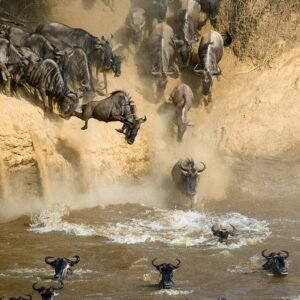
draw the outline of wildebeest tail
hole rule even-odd
[[[228,46],[232,43],[232,39],[233,40],[231,35],[230,35],[228,31],[226,31],[223,35],[223,43],[224,47]]]

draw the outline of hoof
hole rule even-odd
[[[87,127],[85,126],[80,129],[82,130],[87,130]]]

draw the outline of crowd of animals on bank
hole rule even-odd
[[[123,126],[115,131],[125,135],[127,144],[133,144],[143,123],[147,120],[146,116],[142,118],[137,117],[136,104],[126,92],[117,90],[108,93],[108,73],[112,71],[116,77],[122,76],[122,55],[117,54],[116,50],[120,45],[113,45],[112,38],[96,37],[82,28],[73,28],[65,24],[57,23],[40,24],[34,31],[30,31],[23,25],[14,20],[0,17],[0,59],[1,81],[4,93],[11,96],[19,88],[24,89],[42,101],[45,116],[50,117],[56,109],[62,118],[67,120],[73,116],[85,121],[82,131],[88,129],[88,122],[90,118],[105,122],[119,121]],[[145,2],[145,7],[135,7],[129,12],[124,25],[127,29],[129,41],[137,48],[146,42],[149,46],[152,65],[148,72],[156,79],[156,97],[162,96],[168,83],[168,77],[183,71],[190,71],[200,78],[199,84],[202,88],[204,105],[208,105],[211,100],[212,86],[215,77],[221,74],[219,63],[223,57],[224,46],[230,45],[232,39],[228,33],[222,34],[215,30],[199,35],[199,28],[203,25],[199,18],[200,12],[205,12],[212,25],[216,26],[219,4],[218,0],[155,0]],[[173,182],[179,191],[191,199],[191,208],[196,195],[199,178],[206,169],[205,162],[196,163],[191,157],[176,162],[171,171]],[[44,261],[56,271],[53,278],[57,283],[47,287],[37,282],[33,283],[32,288],[45,300],[54,299],[65,287],[64,281],[67,276],[72,275],[71,267],[80,262],[80,256],[74,256],[73,259],[46,257]],[[181,83],[170,93],[169,102],[174,106],[177,129],[177,141],[182,143],[184,134],[188,127],[187,115],[194,102],[194,94],[189,84]],[[262,255],[266,260],[262,268],[282,277],[288,274],[286,260],[289,256],[288,251],[272,252],[267,255],[264,249]],[[177,263],[158,263],[156,258],[152,260],[153,267],[162,275],[158,287],[168,289],[174,287],[173,272],[181,267],[181,261],[176,259]],[[227,243],[230,236],[238,236],[238,229],[231,225],[230,230],[216,223],[212,228],[212,234],[217,237],[220,243]],[[192,56],[195,43],[198,44],[198,63],[192,66]],[[175,11],[172,24],[168,24],[167,15],[170,4]],[[33,296],[10,297],[9,299],[30,300]],[[111,1],[107,1],[113,10],[115,4]],[[105,99],[99,99],[99,95],[105,95]],[[224,296],[218,300],[226,300]]]

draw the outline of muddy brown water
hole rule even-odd
[[[242,200],[229,199],[222,204],[207,205],[203,212],[160,209],[136,204],[111,205],[97,208],[72,211],[55,206],[30,217],[23,217],[8,223],[0,224],[0,295],[5,296],[32,294],[34,299],[40,299],[30,288],[36,280],[46,285],[51,284],[53,270],[43,262],[46,255],[70,257],[74,255],[80,255],[81,261],[73,267],[74,274],[65,279],[65,288],[59,299],[216,299],[223,294],[228,299],[300,299],[300,266],[299,261],[300,225],[299,212],[295,211],[295,206],[290,205],[293,201],[287,200],[272,211],[272,201],[250,200],[243,200],[243,205],[237,206]],[[285,277],[275,277],[260,269],[264,261],[259,253],[266,248],[273,250],[284,249],[290,251],[289,266],[289,275]],[[175,286],[172,290],[158,290],[159,275],[151,265],[151,261],[155,256],[162,262],[175,262],[176,257],[182,261],[182,267],[176,270],[174,278]],[[231,239],[229,245],[219,244],[210,232],[210,226],[217,222],[227,225],[232,223],[239,229],[239,235]],[[280,206],[284,207],[291,213],[281,212]]]

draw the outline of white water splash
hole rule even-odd
[[[46,210],[42,212],[37,216],[32,218],[31,226],[29,230],[36,233],[61,232],[72,235],[81,236],[100,236],[106,238],[113,243],[126,244],[149,243],[159,242],[171,245],[182,246],[208,246],[209,248],[228,249],[233,249],[248,245],[259,243],[266,239],[271,233],[268,222],[247,217],[238,213],[230,213],[218,216],[212,214],[194,211],[183,211],[179,210],[169,211],[160,209],[150,210],[146,210],[143,214],[143,218],[134,218],[130,220],[93,225],[72,223],[62,220],[65,214],[65,210]],[[218,224],[229,227],[231,223],[238,231],[238,236],[230,238],[228,244],[219,243],[217,238],[212,235],[211,228],[213,224]]]
[[[191,290],[182,290],[166,289],[162,289],[154,293],[156,295],[160,295],[177,296],[181,296],[179,295],[183,296],[192,294],[195,291]]]

